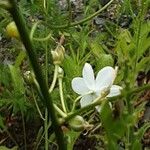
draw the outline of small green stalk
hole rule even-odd
[[[107,100],[107,99],[99,97],[95,99],[94,102],[80,109],[70,113],[63,119],[66,121],[68,121],[77,115],[82,115],[80,114],[95,107],[96,106],[101,104],[103,102],[101,101]]]
[[[72,113],[75,109],[76,104],[82,97],[86,95],[94,93],[91,91],[83,95],[77,97],[74,101],[73,106],[71,111]]]
[[[44,121],[45,121],[45,119],[42,114],[39,107],[36,99],[32,88],[31,88],[33,99],[35,103],[35,105],[39,114],[41,119]]]
[[[78,96],[75,100],[73,104],[73,106],[71,111],[72,113],[75,109],[76,104],[82,97],[83,96]]]
[[[49,93],[51,93],[53,90],[55,86],[57,80],[58,74],[58,70],[59,66],[57,65],[55,65],[54,75],[53,78],[52,83],[49,89]]]
[[[63,92],[62,81],[62,77],[60,77],[58,78],[59,86],[59,90],[60,98],[62,106],[63,111],[66,113],[67,113],[67,112],[64,99]]]
[[[57,112],[64,118],[68,115],[62,111],[55,103],[54,106],[54,107]]]
[[[48,144],[49,146],[48,141],[48,113],[46,108],[45,111],[45,119],[44,123],[45,137],[45,150],[48,150]]]

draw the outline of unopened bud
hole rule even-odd
[[[64,59],[65,50],[63,46],[59,44],[58,45],[54,51],[51,51],[53,59],[53,63],[59,65],[61,64]]]
[[[77,116],[73,118],[69,121],[69,126],[70,126],[72,130],[73,128],[73,130],[78,132],[79,131],[86,130],[84,129],[88,130],[92,128],[94,126],[90,124],[83,119],[83,117],[79,116]]]
[[[10,22],[6,27],[6,32],[9,37],[14,37],[12,38],[20,39],[20,35],[18,31],[17,27],[14,21]]]
[[[80,131],[84,130],[84,123],[85,123],[84,119],[80,116],[77,116],[73,118],[69,121],[69,126],[75,131]]]

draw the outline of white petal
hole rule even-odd
[[[79,77],[77,77],[73,79],[72,82],[72,89],[78,94],[83,95],[89,92],[89,90],[84,81],[83,78]]]
[[[83,73],[82,71],[83,78],[88,88],[92,90],[95,89],[95,82],[94,73],[91,65],[87,63],[86,62],[83,68]]]
[[[111,86],[113,83],[116,76],[116,72],[115,69],[111,68],[113,67],[108,66],[106,67],[105,67],[98,72],[96,79],[96,89],[98,90],[103,87],[107,88]]]
[[[80,101],[81,108],[82,107],[84,107],[92,103],[92,102],[95,98],[95,96],[91,94],[89,94],[84,96],[83,96]]]
[[[99,105],[95,107],[98,112],[102,111],[101,110],[101,106]]]
[[[111,89],[110,87],[110,92],[107,96],[107,97],[111,97],[116,96],[121,94],[122,87],[121,87],[117,85],[112,85]]]

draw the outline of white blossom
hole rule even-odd
[[[72,89],[78,94],[82,96],[81,100],[80,101],[81,107],[88,105],[94,101],[92,100],[94,100],[99,97],[111,97],[116,96],[121,94],[121,89],[123,88],[117,85],[113,85],[113,83],[116,77],[117,72],[117,68],[115,69],[109,66],[107,66],[100,70],[97,75],[95,79],[94,74],[94,73],[92,68],[90,64],[86,63],[85,64],[83,68],[82,75],[84,77],[75,77],[72,81]]]

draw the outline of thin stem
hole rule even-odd
[[[33,40],[42,42],[45,41],[49,40],[50,38],[55,41],[54,37],[53,39],[51,33],[49,33],[46,37],[40,38],[35,38],[34,36]]]
[[[58,74],[58,70],[59,66],[57,65],[55,65],[54,75],[53,76],[53,80],[51,85],[49,89],[49,93],[51,93],[53,90],[55,86],[57,79]]]
[[[61,29],[62,28],[66,28],[76,26],[80,24],[82,24],[90,20],[95,17],[101,12],[107,8],[114,0],[110,0],[106,5],[96,12],[86,18],[79,21],[78,22],[70,23],[69,27],[68,24],[60,26],[55,26],[57,25],[53,26],[47,25],[50,26],[50,28]]]
[[[48,150],[48,113],[46,108],[45,110],[45,119],[44,123],[45,135],[45,150]]]
[[[33,99],[36,107],[41,119],[44,121],[45,121],[45,119],[42,114],[39,107],[37,102],[32,88],[31,88]]]
[[[34,37],[34,34],[36,30],[38,24],[42,22],[41,21],[37,21],[32,27],[32,28],[30,32],[30,39],[33,40],[38,41],[42,41],[40,42],[46,41],[51,38],[54,42],[56,40],[52,37],[51,32],[45,37],[41,38],[38,38]]]
[[[64,118],[68,115],[62,111],[55,103],[54,106],[54,107],[57,112]]]
[[[75,100],[73,104],[73,106],[71,111],[72,113],[75,109],[76,104],[82,97],[83,96],[78,96]]]
[[[47,107],[48,111],[48,115],[51,119],[52,121],[52,125],[55,132],[57,142],[60,150],[66,150],[66,145],[64,142],[64,136],[61,128],[59,125],[56,114],[54,109],[53,104],[51,97],[48,92],[48,87],[47,87],[45,79],[43,77],[42,71],[38,63],[33,46],[29,37],[28,30],[22,15],[20,11],[17,6],[17,2],[14,0],[9,0],[9,1],[12,6],[9,10],[9,11],[13,18],[15,22],[21,37],[23,43],[25,47],[31,63],[32,67],[34,71],[34,73],[39,84],[41,92],[43,97],[41,100],[46,107]]]
[[[62,77],[60,77],[58,78],[59,86],[59,90],[60,98],[62,106],[63,111],[66,113],[67,113],[67,112],[64,99],[63,92],[62,81]]]
[[[46,41],[45,46],[45,75],[46,83],[48,86],[48,41]]]
[[[90,91],[90,92],[87,93],[81,96],[79,96],[75,99],[73,105],[71,113],[72,112],[75,110],[76,103],[84,96],[90,94],[94,93]]]
[[[53,104],[54,108],[62,117],[66,117],[66,114],[60,108],[58,108],[58,106],[56,104]],[[34,79],[34,85],[35,85],[35,87],[36,88],[41,99],[43,99],[43,97],[40,91],[40,89],[39,86],[37,82],[36,79]],[[43,119],[45,120],[43,116]],[[39,110],[40,110],[40,109]],[[40,111],[39,111],[40,112]]]
[[[86,111],[95,107],[96,106],[101,104],[102,102],[103,101],[107,99],[103,98],[102,99],[99,97],[94,100],[96,101],[80,109],[70,113],[70,115],[69,113],[65,119],[64,117],[65,121],[68,121],[77,115],[78,115]]]
[[[36,24],[35,22],[31,29],[30,34],[30,40],[34,39],[33,38],[33,36],[36,30],[37,26],[41,21],[37,21]]]

